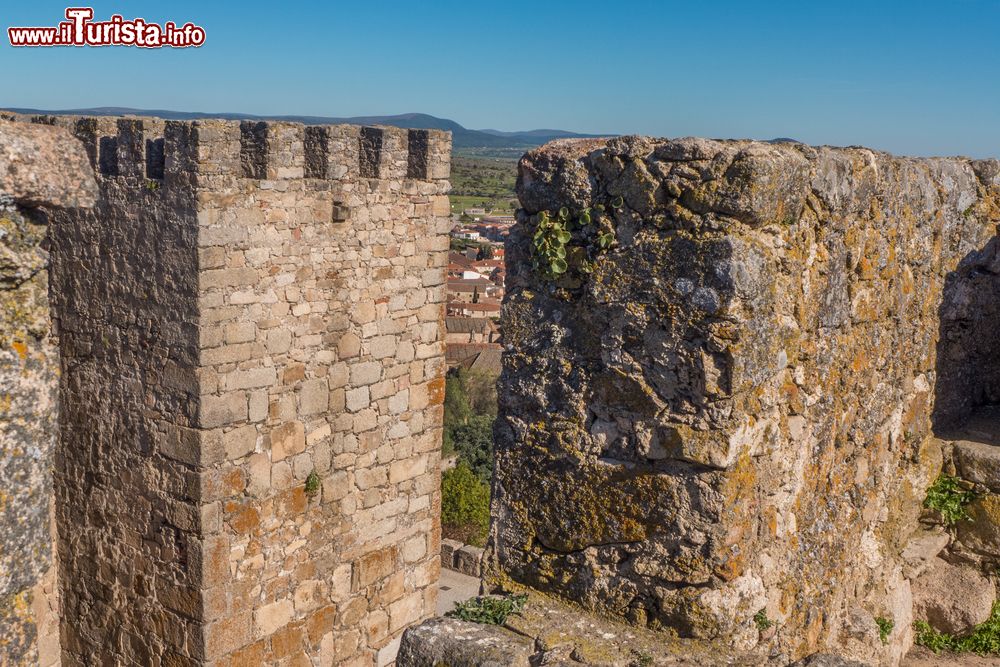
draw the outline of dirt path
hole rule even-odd
[[[1000,657],[982,657],[970,654],[959,655],[948,653],[936,654],[922,647],[914,647],[901,663],[899,667],[1000,667]]]

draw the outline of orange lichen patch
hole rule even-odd
[[[304,635],[302,622],[288,625],[274,633],[271,638],[271,645],[272,659],[280,659],[293,654],[301,649]]]
[[[778,513],[776,508],[772,507],[768,507],[765,511],[765,520],[767,524],[769,533],[772,537],[776,537],[778,533]]]
[[[221,476],[222,487],[228,496],[238,495],[243,492],[246,484],[246,476],[243,470],[239,468],[233,468]]]
[[[714,574],[724,581],[731,581],[742,575],[745,571],[746,565],[746,556],[742,553],[733,555],[711,570]]]
[[[865,350],[858,350],[851,362],[851,370],[855,372],[860,372],[870,366],[871,362],[870,358]]]
[[[308,506],[308,498],[303,485],[288,490],[280,494],[276,497],[275,510],[277,516],[282,517],[287,517],[296,515],[305,512]]]
[[[754,495],[757,478],[757,473],[749,453],[744,451],[740,456],[736,463],[726,476],[722,489],[726,507],[739,511],[744,503]]]
[[[531,508],[524,508],[526,521],[529,515],[538,539],[550,549],[563,552],[575,551],[596,544],[642,541],[664,518],[649,515],[649,507],[663,507],[665,500],[676,495],[675,480],[648,470],[596,465],[584,462],[575,467],[575,472],[565,485],[547,486],[544,500]],[[538,484],[534,477],[527,474],[520,483],[531,485]]]
[[[234,502],[228,502],[225,509],[228,516],[228,522],[232,530],[239,534],[251,534],[260,524],[260,514],[255,507]]]
[[[440,377],[432,380],[428,383],[428,397],[430,405],[441,405],[444,403],[446,382],[444,377]]]
[[[28,348],[26,344],[20,341],[14,341],[12,344],[12,348],[16,351],[22,360],[26,359],[28,355]]]
[[[319,643],[323,636],[334,629],[336,618],[337,610],[335,605],[328,605],[314,612],[306,621],[306,627],[310,643],[315,645]]]
[[[267,642],[264,640],[260,640],[235,652],[228,658],[230,667],[259,667],[260,665],[267,664]]]

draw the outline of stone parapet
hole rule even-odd
[[[729,645],[736,651],[765,645],[792,660],[826,649],[872,664],[895,665],[912,640],[910,590],[899,555],[916,524],[925,490],[941,468],[940,442],[930,436],[935,397],[946,396],[956,412],[991,395],[992,356],[938,357],[945,312],[959,293],[949,289],[954,271],[980,259],[1000,220],[995,161],[899,158],[862,148],[814,148],[799,144],[627,138],[556,142],[527,154],[520,163],[518,190],[523,209],[507,243],[507,293],[501,321],[506,349],[500,382],[491,532],[483,576],[495,589],[524,584],[636,624]],[[893,628],[882,643],[877,620]]]
[[[56,393],[59,364],[56,336],[50,319],[47,236],[49,214],[58,209],[93,207],[98,191],[83,148],[63,129],[0,120],[0,664],[53,666],[59,662],[59,611],[54,540],[52,470],[56,441]]]

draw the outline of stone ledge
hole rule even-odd
[[[403,637],[396,667],[447,667],[554,665],[600,665],[606,667],[634,667],[640,665],[680,667],[764,666],[787,667],[790,661],[781,655],[769,655],[761,651],[740,653],[702,641],[678,639],[670,635],[626,626],[532,592],[523,614],[509,617],[504,626],[482,625],[451,618],[436,618],[409,629]],[[794,663],[792,667],[866,667],[863,663],[848,661],[833,655],[815,655]]]
[[[534,650],[532,643],[526,638],[501,627],[477,624],[450,618],[434,618],[410,629],[404,634],[396,661],[396,667],[434,667],[443,664],[453,667],[529,667]]]

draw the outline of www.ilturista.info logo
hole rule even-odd
[[[167,22],[163,25],[148,22],[141,18],[126,20],[120,15],[114,15],[107,21],[93,22],[94,10],[88,7],[73,7],[65,9],[66,20],[53,27],[9,27],[8,32],[10,44],[15,47],[94,46],[132,46],[146,48],[171,47],[175,48],[198,47],[204,44],[206,36],[205,29],[189,22],[179,27],[173,22]]]

